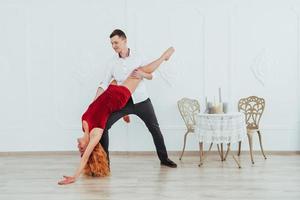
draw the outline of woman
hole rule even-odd
[[[131,75],[120,85],[116,85],[110,84],[108,88],[96,99],[90,105],[82,117],[82,128],[84,132],[83,137],[78,139],[78,145],[81,155],[80,163],[73,176],[63,176],[63,179],[57,183],[62,185],[66,184],[74,183],[84,169],[86,175],[97,176],[105,176],[109,175],[109,167],[105,152],[99,143],[108,118],[111,113],[121,109],[125,106],[131,95],[135,90],[141,80],[141,73],[151,73],[157,69],[163,61],[167,61],[174,52],[174,48],[170,47],[162,54],[160,58],[145,66],[140,67],[133,71]]]

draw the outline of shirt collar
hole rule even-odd
[[[130,53],[130,48],[128,48],[128,53],[126,57],[125,58],[129,57],[131,52]],[[122,58],[119,52],[118,57],[121,58]]]

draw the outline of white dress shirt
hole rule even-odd
[[[130,75],[133,70],[140,66],[142,66],[146,64],[142,56],[135,52],[134,52],[130,49],[128,57],[122,58],[117,54],[111,59],[109,60],[107,64],[107,68],[105,72],[103,80],[101,82],[99,87],[103,88],[105,90],[113,79],[115,79],[116,80],[118,85],[122,84],[127,78]],[[134,104],[144,101],[148,98],[149,98],[144,81],[144,78],[139,84],[134,92],[131,96]]]

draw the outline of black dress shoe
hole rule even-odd
[[[161,160],[161,165],[162,165],[173,168],[177,168],[177,164],[170,160],[171,159],[167,159],[162,161]]]

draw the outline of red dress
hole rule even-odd
[[[82,116],[82,121],[84,120],[88,123],[89,131],[89,132],[94,128],[98,128],[105,129],[106,123],[111,113],[119,110],[123,108],[124,107],[131,96],[129,89],[124,86],[120,85],[109,85],[109,86],[95,101],[91,103],[86,111]]]

